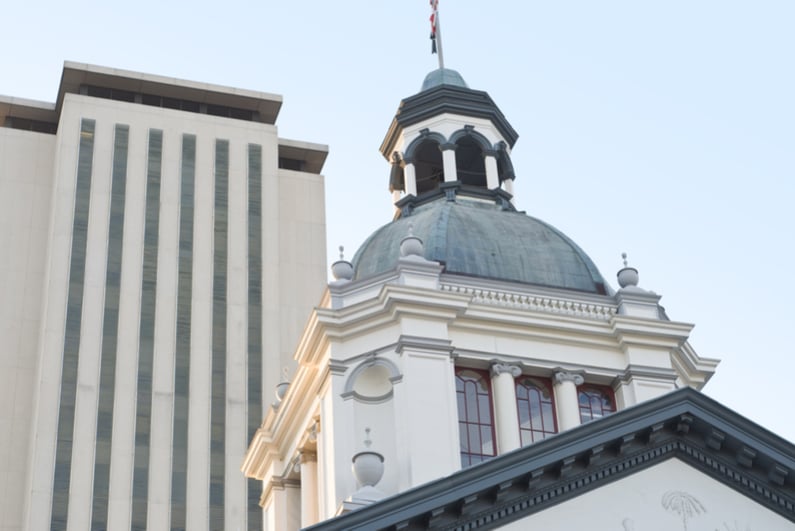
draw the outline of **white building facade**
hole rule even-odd
[[[459,74],[448,69],[431,72],[417,95],[404,99],[380,149],[392,166],[390,187],[397,210],[395,220],[375,231],[349,263],[342,258],[332,267],[336,278],[312,315],[295,352],[298,367],[280,405],[270,409],[249,447],[243,469],[247,476],[265,482],[261,502],[269,531],[304,528],[444,478],[684,387],[702,388],[719,362],[698,356],[687,342],[692,325],[670,320],[659,305],[660,296],[638,287],[637,270],[625,266],[619,273],[620,290],[613,291],[587,255],[576,244],[553,227],[514,209],[511,193],[514,173],[509,154],[518,136],[486,92],[469,89]],[[351,472],[352,461],[383,473],[364,479],[368,471]]]
[[[324,146],[279,138],[275,122],[281,103],[280,96],[67,62],[55,104],[0,97],[0,199],[2,250],[0,389],[0,529],[262,529],[258,483],[239,474],[240,462],[285,367],[293,366],[292,352],[305,318],[325,283],[325,229],[322,168],[328,149]]]

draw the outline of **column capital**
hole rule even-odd
[[[514,378],[515,378],[521,375],[522,371],[520,366],[516,364],[509,363],[497,361],[498,362],[493,362],[490,368],[492,376],[498,376],[504,373],[508,373]]]
[[[555,384],[561,384],[565,382],[571,382],[578,386],[584,384],[584,379],[582,375],[578,373],[574,372],[569,372],[560,370],[553,373],[553,380]]]
[[[454,143],[450,142],[446,142],[446,143],[439,144],[439,147],[440,151],[446,151],[450,150],[455,151],[458,146]]]
[[[298,462],[301,464],[317,462],[317,453],[312,450],[299,450],[298,455]]]
[[[497,150],[489,149],[484,149],[482,152],[484,158],[487,157],[491,157],[496,158],[497,154],[498,154]]]

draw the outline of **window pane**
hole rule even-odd
[[[492,413],[490,382],[488,374],[483,371],[471,369],[456,369],[457,404],[459,417],[459,434],[462,456],[462,466],[476,463],[495,455],[494,435]]]
[[[521,377],[517,381],[517,407],[519,412],[520,434],[523,445],[542,439],[549,435],[556,433],[556,429],[551,389],[551,383],[547,380],[531,377]]]

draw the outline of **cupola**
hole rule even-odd
[[[517,140],[518,135],[489,95],[483,91],[470,89],[460,74],[454,70],[440,67],[427,75],[419,93],[402,100],[381,146],[381,153],[392,165],[389,185],[395,202],[405,195],[419,196],[439,190],[441,183],[458,182],[465,186],[486,190],[501,188],[510,193],[515,176],[509,153]]]

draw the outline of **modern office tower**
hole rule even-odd
[[[326,279],[323,167],[327,146],[279,138],[275,123],[281,104],[280,96],[81,64],[66,63],[55,104],[0,97],[0,278],[0,529],[142,529],[261,529],[260,486],[240,473],[241,460],[286,365],[291,367],[294,346]]]

